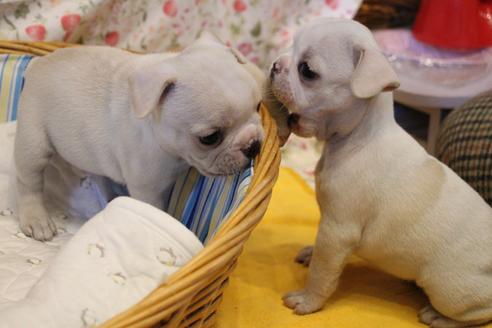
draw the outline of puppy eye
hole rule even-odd
[[[208,146],[214,145],[218,145],[222,140],[222,132],[221,130],[217,130],[211,134],[207,135],[208,136],[199,137],[199,140],[201,144]]]
[[[308,62],[303,61],[305,62],[300,62],[298,65],[298,71],[299,73],[304,79],[309,80],[313,80],[319,77],[319,76],[316,72],[312,71],[307,63]]]
[[[256,112],[259,112],[260,111],[261,103],[262,102],[258,103],[256,110]]]

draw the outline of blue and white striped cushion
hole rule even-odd
[[[176,182],[172,192],[167,212],[178,219],[192,231],[193,231],[200,240],[205,243],[214,235],[218,228],[237,207],[243,199],[250,184],[253,172],[253,165],[238,175],[215,177],[214,178],[201,176],[196,169],[192,168],[185,174],[181,175]]]
[[[198,236],[197,237],[205,244],[214,235],[218,228],[238,206],[243,199],[250,184],[253,172],[253,164],[239,175],[219,177],[202,177],[196,169],[191,168],[184,174],[179,177],[173,189],[169,202],[168,213],[179,220]],[[16,119],[18,100],[23,84],[23,78],[25,70],[33,56],[0,55],[0,122],[11,121]],[[128,194],[125,188],[115,184],[115,192],[120,195]]]
[[[0,57],[0,122],[12,121],[16,120],[17,112],[17,108],[19,97],[23,84],[24,79],[23,78],[25,70],[32,57],[33,56],[2,55]]]

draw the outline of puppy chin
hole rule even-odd
[[[215,165],[219,174],[217,175],[226,175],[237,174],[241,172],[249,166],[252,160],[246,158],[242,153],[237,155],[225,156],[223,160]]]
[[[291,124],[290,127],[292,132],[297,135],[301,137],[306,138],[315,137],[317,129],[316,128],[316,124],[311,124],[308,120],[303,117],[299,117],[297,122],[295,124]]]

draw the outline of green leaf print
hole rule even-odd
[[[261,33],[261,25],[260,21],[258,21],[250,32],[253,37],[259,37]]]
[[[16,26],[7,18],[5,14],[3,16],[4,21],[10,26],[12,30],[16,30]]]
[[[21,18],[25,18],[29,13],[30,11],[28,6],[26,3],[22,2],[17,7],[14,12],[14,17],[17,19]]]
[[[230,27],[231,33],[234,35],[239,35],[241,32],[241,27],[239,25],[231,24]]]

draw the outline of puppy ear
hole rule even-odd
[[[238,50],[232,47],[229,48],[231,52],[235,57],[239,64],[244,64],[248,63],[248,61],[244,55]]]
[[[132,109],[138,118],[143,118],[155,110],[164,100],[170,89],[176,81],[176,74],[167,63],[160,62],[138,68],[137,69],[130,78],[130,95],[132,103]]]
[[[367,47],[359,50],[360,53],[358,62],[352,76],[350,86],[353,94],[358,98],[370,98],[384,91],[391,91],[399,87],[400,84],[397,76],[390,64],[382,53],[376,48]]]

